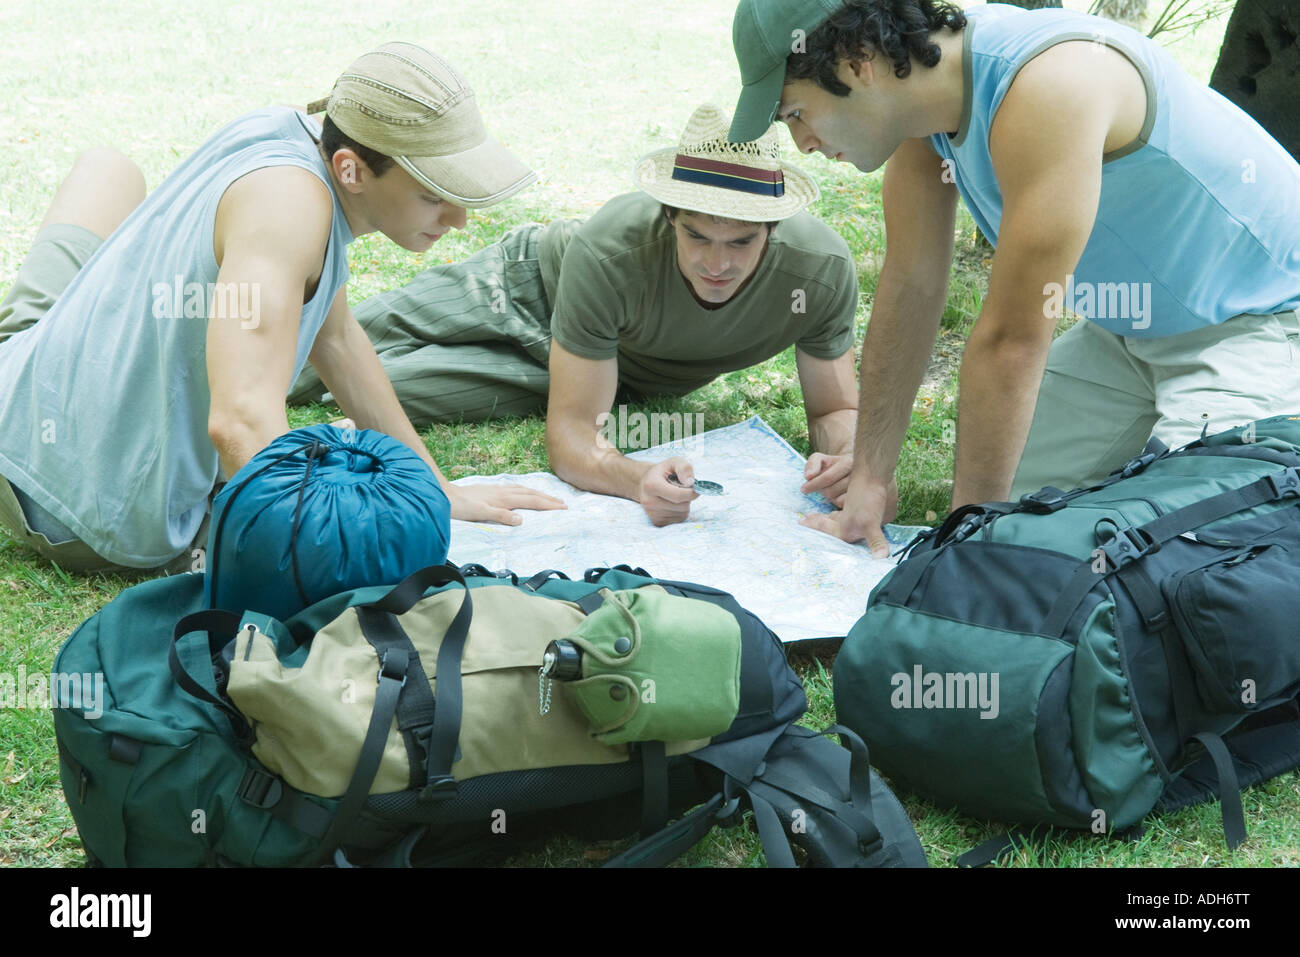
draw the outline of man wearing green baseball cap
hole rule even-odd
[[[740,0],[732,36],[744,84],[730,138],[741,141],[776,115],[803,152],[817,151],[869,173],[887,162],[882,191],[887,247],[860,363],[859,423],[851,476],[842,511],[805,520],[812,527],[886,551],[881,525],[897,511],[895,465],[945,302],[958,195],[995,248],[988,292],[963,354],[952,506],[1014,498],[1050,485],[1065,488],[1093,484],[1140,452],[1151,435],[1171,446],[1290,408],[1300,388],[1300,165],[1244,112],[1186,75],[1159,45],[1118,23],[1062,9],[1023,10],[997,3],[964,11],[936,0]],[[1067,310],[1084,318],[1053,342],[1058,321]]]
[[[419,252],[465,221],[465,209],[498,203],[534,181],[534,173],[486,134],[471,89],[443,59],[414,44],[389,43],[356,60],[338,80],[327,102],[323,129],[298,110],[270,107],[241,116],[216,133],[146,198],[140,170],[120,152],[98,149],[82,156],[57,192],[31,250],[0,310],[0,525],[44,556],[74,570],[190,569],[192,546],[203,544],[210,496],[223,471],[228,478],[288,427],[284,401],[288,386],[310,359],[358,426],[387,432],[421,455],[447,491],[453,517],[518,523],[511,509],[563,507],[558,500],[524,488],[458,488],[447,484],[398,402],[371,345],[349,310],[347,246],[355,236],[379,230],[404,248]]]

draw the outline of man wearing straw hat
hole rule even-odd
[[[683,395],[727,372],[752,366],[794,345],[813,449],[804,485],[837,501],[847,486],[857,405],[853,353],[857,283],[850,253],[841,236],[802,210],[819,195],[808,175],[778,160],[776,127],[752,143],[728,143],[729,117],[712,105],[695,111],[677,147],[648,153],[634,167],[638,192],[611,199],[591,220],[525,226],[460,264],[432,267],[401,288],[369,299],[356,309],[408,414],[416,423],[530,414],[547,404],[547,447],[553,472],[579,488],[639,501],[657,526],[683,521],[696,495],[689,463],[679,458],[652,464],[629,460],[606,440],[599,426],[619,392],[630,396]],[[304,400],[322,397],[318,381],[308,373],[290,395]]]
[[[347,246],[355,236],[379,230],[405,248],[419,252],[465,220],[464,207],[493,205],[533,182],[534,174],[486,134],[470,88],[444,60],[413,44],[390,43],[356,60],[334,86],[324,135],[298,110],[270,107],[239,117],[210,138],[147,198],[139,169],[122,154],[106,149],[83,154],[57,192],[31,250],[0,310],[0,524],[39,553],[72,570],[190,569],[191,547],[202,544],[210,494],[222,471],[229,477],[288,427],[284,393],[308,359],[338,391],[340,404],[359,426],[389,433],[419,454],[444,484],[454,517],[519,522],[510,509],[563,507],[558,500],[516,486],[489,496],[447,485],[397,401],[372,348],[352,317],[346,301]]]

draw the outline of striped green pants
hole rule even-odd
[[[366,299],[352,311],[372,342],[406,413],[418,428],[433,422],[477,421],[504,416],[529,416],[545,405],[549,381],[550,309],[538,260],[538,241],[544,226],[529,223],[460,263],[431,266],[401,287]],[[288,402],[334,401],[309,364],[291,389]]]

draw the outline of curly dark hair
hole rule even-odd
[[[846,0],[846,4],[834,13],[807,37],[805,52],[791,53],[787,59],[786,80],[810,79],[833,94],[845,97],[851,90],[836,77],[837,62],[845,58],[870,60],[878,50],[891,60],[897,77],[904,78],[910,74],[912,57],[927,67],[935,67],[940,59],[940,47],[929,38],[931,33],[945,26],[955,32],[964,28],[967,21],[960,8],[941,0]]]
[[[382,176],[387,170],[395,165],[393,158],[356,142],[340,130],[327,114],[323,119],[320,142],[327,156],[332,157],[340,149],[352,149],[377,178]]]

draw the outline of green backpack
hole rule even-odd
[[[262,614],[204,610],[200,575],[154,580],[128,589],[70,636],[55,661],[55,675],[103,673],[106,701],[63,703],[54,713],[65,793],[91,862],[113,866],[478,864],[499,860],[535,839],[565,832],[589,839],[622,837],[639,830],[646,837],[615,864],[666,864],[718,823],[731,823],[752,806],[771,862],[794,863],[788,842],[802,843],[815,863],[925,864],[919,844],[894,796],[867,769],[865,747],[844,729],[844,747],[793,725],[807,701],[776,637],[725,593],[694,584],[659,581],[627,568],[591,570],[581,582],[547,571],[528,579],[475,567],[438,566],[420,571],[395,587],[360,588],[326,599],[283,622]],[[669,827],[668,820],[697,805],[703,806]]]
[[[924,536],[871,593],[866,612],[844,642],[833,673],[838,718],[867,741],[874,762],[891,780],[943,805],[986,819],[1112,832],[1135,826],[1154,807],[1169,809],[1220,796],[1229,847],[1245,838],[1239,789],[1300,765],[1300,640],[1300,416],[1278,416],[1191,443],[1173,452],[1156,444],[1098,485],[1069,492],[1049,487],[1012,503],[989,503],[957,509],[934,533]]]

